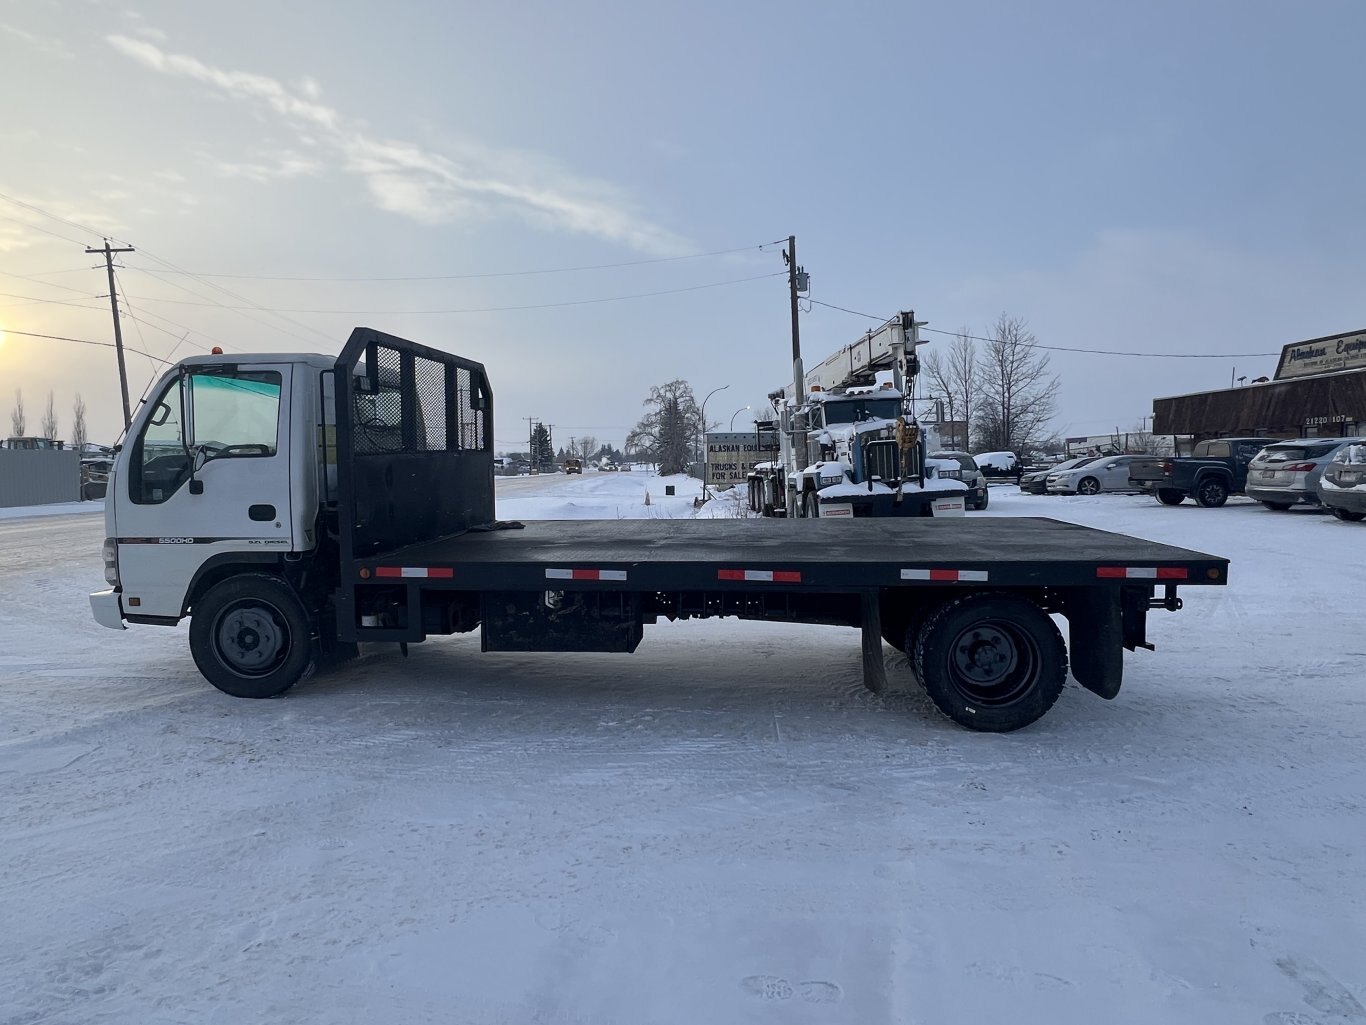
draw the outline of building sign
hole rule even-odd
[[[1362,331],[1293,343],[1284,347],[1275,376],[1276,381],[1352,369],[1366,368],[1366,331]]]
[[[706,484],[713,486],[740,485],[746,482],[748,474],[756,464],[775,460],[779,456],[776,449],[758,447],[755,431],[743,432],[715,432],[706,434]]]

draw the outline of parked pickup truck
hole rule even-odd
[[[1199,506],[1211,508],[1223,506],[1231,494],[1242,493],[1246,485],[1249,463],[1264,447],[1278,440],[1264,437],[1212,439],[1198,443],[1190,457],[1172,457],[1137,460],[1130,465],[1130,483],[1140,490],[1153,493],[1163,505],[1179,505],[1188,497],[1193,497]]]

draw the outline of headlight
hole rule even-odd
[[[105,538],[103,545],[102,552],[104,564],[104,575],[107,583],[115,587],[120,586],[117,552],[117,544],[115,538]]]
[[[843,474],[832,476],[820,476],[820,482],[822,487],[835,485],[841,483],[844,479]]]

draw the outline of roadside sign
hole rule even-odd
[[[711,486],[723,486],[744,484],[750,471],[759,463],[771,461],[777,457],[777,450],[758,447],[755,431],[743,432],[715,432],[706,434],[706,483]]]

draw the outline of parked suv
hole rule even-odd
[[[1245,494],[1273,510],[1284,511],[1296,504],[1319,504],[1318,484],[1324,470],[1338,450],[1352,444],[1361,445],[1365,439],[1324,438],[1292,440],[1266,446],[1249,464]]]
[[[1366,519],[1366,443],[1356,440],[1340,447],[1324,469],[1318,484],[1319,502],[1340,520],[1357,522]]]
[[[940,451],[931,454],[930,458],[946,460],[956,460],[960,468],[960,478],[968,487],[966,501],[969,508],[982,511],[988,507],[989,499],[989,489],[987,479],[971,454],[959,451]]]

